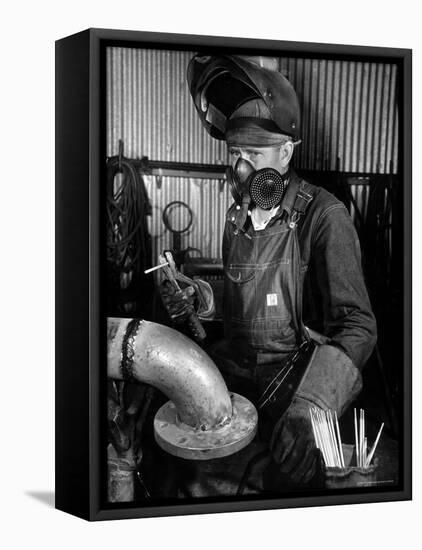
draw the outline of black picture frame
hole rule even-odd
[[[412,94],[412,50],[388,48],[173,34],[101,29],[89,29],[56,42],[56,508],[88,520],[100,520],[328,505],[405,500],[412,499],[411,444],[412,419],[411,412],[411,270]],[[259,51],[271,55],[281,51],[299,56],[350,58],[395,62],[398,66],[399,84],[398,106],[400,111],[399,140],[399,168],[403,181],[403,324],[397,328],[402,331],[404,344],[403,369],[403,402],[401,424],[402,473],[400,486],[396,489],[364,490],[346,494],[324,494],[265,499],[227,499],[223,501],[161,502],[146,506],[128,504],[111,506],[104,503],[105,464],[101,443],[104,436],[104,424],[101,413],[105,406],[101,375],[105,351],[103,306],[101,302],[103,283],[101,253],[102,219],[101,208],[105,153],[104,138],[104,88],[105,84],[104,53],[108,45],[193,50],[206,47],[211,50],[222,48],[249,53]]]

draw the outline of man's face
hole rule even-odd
[[[242,158],[250,162],[256,170],[264,168],[272,168],[283,174],[287,170],[288,163],[285,162],[287,157],[284,151],[286,144],[280,145],[266,147],[246,146],[237,146],[233,145],[229,147],[230,163],[233,168],[234,168],[238,159]]]

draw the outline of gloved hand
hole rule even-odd
[[[314,405],[306,400],[296,397],[286,412],[277,423],[273,431],[270,443],[270,448],[274,462],[277,464],[279,474],[287,479],[294,484],[308,484],[321,467],[321,457],[320,452],[316,447],[312,427],[309,410]]]
[[[189,315],[195,311],[194,305],[195,299],[195,289],[191,286],[187,286],[180,290],[176,290],[172,283],[165,279],[159,286],[159,290],[162,301],[168,312],[170,317],[174,322],[179,324],[183,323],[188,319]]]

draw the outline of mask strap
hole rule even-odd
[[[250,197],[248,193],[244,193],[242,197],[242,203],[239,210],[236,211],[235,224],[237,231],[245,231],[243,229],[247,219],[250,202]]]

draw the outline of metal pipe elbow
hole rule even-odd
[[[134,351],[133,362],[133,376],[136,381],[147,383],[159,389],[173,402],[177,410],[177,415],[181,422],[198,430],[205,431],[223,426],[231,421],[232,413],[232,401],[223,377],[210,357],[194,342],[176,330],[160,324],[143,320],[133,344]],[[108,376],[115,379],[122,379],[122,374],[120,370],[122,343],[127,326],[131,319],[121,318],[108,318]]]

